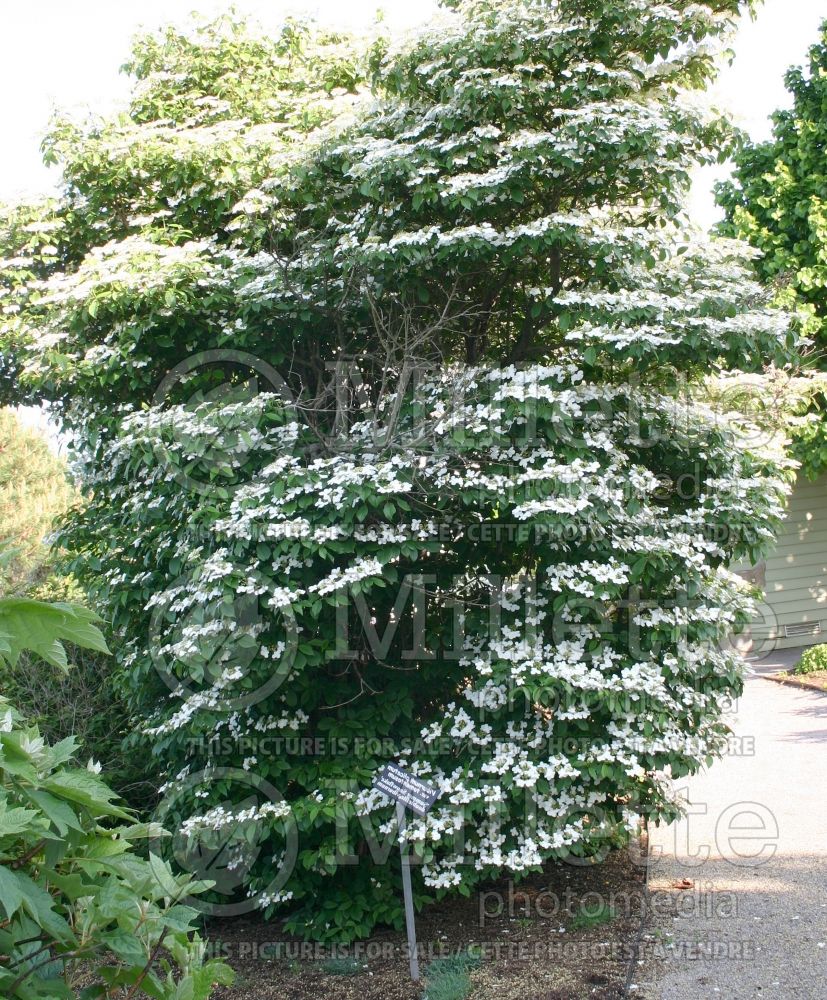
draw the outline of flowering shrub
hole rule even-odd
[[[627,838],[639,815],[668,820],[678,814],[669,779],[695,771],[725,745],[724,705],[741,686],[741,660],[721,642],[750,618],[750,595],[726,567],[761,555],[782,513],[785,483],[779,458],[680,387],[710,372],[786,361],[793,345],[785,317],[767,307],[740,243],[706,240],[682,225],[682,200],[691,166],[726,149],[729,127],[688,96],[713,72],[708,50],[739,10],[738,2],[584,4],[513,0],[461,3],[438,26],[396,48],[381,38],[367,46],[346,83],[313,94],[315,119],[284,119],[278,78],[267,158],[243,145],[248,126],[211,100],[241,84],[235,68],[216,87],[202,70],[230,38],[241,61],[247,49],[227,26],[158,50],[160,63],[184,61],[180,116],[140,67],[142,103],[127,129],[160,128],[191,171],[207,170],[194,152],[204,127],[185,88],[205,91],[213,118],[239,137],[239,162],[228,161],[225,197],[201,206],[201,185],[138,161],[138,147],[105,130],[64,140],[60,155],[70,163],[68,196],[42,225],[59,227],[58,264],[44,280],[13,277],[44,246],[27,245],[9,265],[6,337],[27,381],[76,429],[90,500],[63,534],[76,572],[97,590],[121,639],[121,677],[165,777],[161,815],[179,837],[176,856],[198,867],[207,856],[228,875],[213,903],[286,914],[289,928],[322,940],[362,937],[378,922],[400,923],[392,809],[370,780],[391,759],[438,785],[437,805],[407,827],[431,898],[506,871],[520,875],[551,857],[586,857]],[[293,52],[284,79],[323,80],[319,65],[342,66],[322,45],[312,60]],[[140,215],[107,211],[80,237],[94,177],[97,203],[140,207]],[[118,171],[97,169],[101,141]],[[141,195],[121,186],[131,170]],[[147,197],[164,217],[146,218]]]
[[[0,985],[4,997],[14,998],[125,995],[157,998],[208,997],[215,983],[231,983],[232,973],[221,961],[205,960],[205,944],[192,932],[198,912],[180,902],[211,887],[177,875],[157,855],[144,860],[134,847],[154,832],[149,827],[129,822],[133,817],[113,801],[116,797],[97,773],[101,765],[78,766],[74,760],[77,748],[72,738],[50,747],[35,728],[22,723],[5,699],[0,699],[0,745],[4,754],[0,769],[0,944]]]
[[[104,545],[120,521],[153,552],[153,568],[134,550],[110,554],[104,578],[113,596],[130,580],[132,601],[119,612],[128,641],[124,667],[138,684],[157,679],[159,651],[174,664],[174,698],[157,698],[147,727],[159,753],[184,765],[168,788],[191,832],[216,818],[202,808],[189,774],[230,762],[255,772],[289,794],[291,817],[310,871],[297,873],[276,900],[263,891],[272,879],[272,858],[252,871],[248,889],[267,910],[281,899],[307,900],[301,924],[312,933],[365,931],[370,917],[359,918],[358,900],[370,901],[379,918],[395,914],[394,884],[369,864],[357,869],[335,860],[369,832],[380,838],[392,829],[387,800],[368,789],[371,774],[392,755],[438,785],[443,795],[428,817],[411,823],[408,836],[424,857],[426,886],[464,888],[504,867],[521,873],[549,856],[587,853],[633,824],[633,813],[669,818],[676,814],[666,777],[689,773],[726,743],[720,708],[740,686],[741,662],[717,643],[749,619],[750,597],[726,563],[760,551],[782,509],[783,484],[707,412],[682,410],[671,396],[583,383],[576,368],[550,365],[527,370],[468,370],[428,389],[426,419],[403,413],[398,453],[381,455],[362,425],[353,427],[346,454],[308,459],[298,426],[272,459],[273,434],[249,457],[257,472],[227,500],[181,504],[179,482],[148,454],[160,431],[154,415],[136,417],[111,451],[88,515],[96,544]],[[272,832],[277,864],[285,841],[284,812],[258,817]],[[674,473],[695,469],[691,500],[674,490]],[[174,505],[183,523],[173,531],[150,510]],[[247,613],[219,614],[241,594],[255,595]],[[448,407],[460,381],[466,393],[460,413]],[[320,892],[334,904],[319,910]],[[433,444],[417,452],[422,436]]]

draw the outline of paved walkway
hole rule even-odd
[[[655,911],[642,955],[648,956],[635,977],[637,994],[657,1000],[696,1000],[700,998],[804,1000],[827,1000],[827,695],[795,689],[756,676],[750,679],[732,724],[736,737],[730,755],[702,774],[685,782],[692,813],[677,825],[652,831],[651,890]]]

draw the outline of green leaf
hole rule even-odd
[[[17,873],[6,867],[0,865],[0,903],[5,913],[7,918],[11,918],[23,904],[24,894],[24,888],[19,881]]]
[[[23,789],[30,800],[39,807],[54,825],[60,835],[64,836],[70,828],[82,832],[83,828],[74,811],[69,804],[42,790]]]
[[[73,769],[58,772],[43,781],[43,788],[58,797],[81,804],[97,814],[129,819],[132,815],[126,810],[113,804],[113,800],[118,796],[99,778],[87,770]]]
[[[70,641],[77,645],[105,653],[109,653],[104,637],[94,623],[101,620],[92,612],[76,605],[62,604],[52,604],[25,598],[7,598],[0,601],[0,629],[9,648],[5,658],[11,665],[15,664],[22,650],[30,650],[47,662],[63,670],[67,670],[67,657],[61,640]]]
[[[181,894],[181,888],[178,881],[172,874],[169,864],[154,853],[150,852],[149,859],[149,865],[155,880],[166,896],[173,898],[178,898]]]
[[[100,940],[105,945],[119,958],[127,964],[138,966],[146,963],[147,957],[146,952],[139,938],[130,931],[118,929],[101,935]]]
[[[16,873],[23,895],[22,907],[41,928],[61,943],[69,944],[74,940],[74,936],[71,929],[64,919],[55,911],[55,902],[49,892],[36,883],[27,875],[22,872]]]
[[[9,808],[6,799],[0,799],[0,837],[14,836],[28,832],[34,829],[32,822],[37,818],[37,812],[21,807],[15,807]]]

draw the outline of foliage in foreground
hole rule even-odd
[[[809,364],[817,370],[827,371],[827,162],[824,152],[827,142],[827,25],[825,21],[819,41],[810,48],[808,69],[793,68],[786,74],[786,83],[793,99],[791,108],[775,112],[773,138],[758,144],[747,142],[735,157],[734,179],[719,186],[717,199],[726,211],[726,222],[719,228],[727,235],[745,239],[762,252],[756,264],[762,279],[773,289],[780,305],[799,312],[806,332],[814,341]],[[822,387],[816,391],[810,410],[818,419],[802,424],[795,438],[795,456],[801,461],[805,472],[814,478],[827,467],[827,396]]]
[[[162,817],[193,849],[225,858],[224,901],[287,916],[289,929],[324,940],[361,938],[377,923],[402,922],[392,808],[369,788],[377,768],[394,758],[435,783],[442,794],[432,812],[410,824],[407,838],[424,860],[421,902],[507,872],[519,877],[552,857],[586,856],[630,836],[639,815],[670,819],[679,811],[670,780],[694,771],[727,745],[723,706],[740,689],[743,661],[720,644],[751,617],[750,597],[727,566],[760,558],[783,511],[785,485],[779,460],[712,409],[682,397],[681,384],[715,372],[787,362],[793,342],[785,315],[768,308],[742,245],[685,230],[681,211],[692,166],[726,154],[730,127],[691,98],[715,71],[709,49],[743,6],[737,2],[473,0],[398,49],[381,40],[361,54],[347,41],[295,32],[265,40],[230,22],[138,43],[135,96],[128,116],[85,128],[58,122],[47,144],[67,178],[64,198],[8,213],[2,239],[10,251],[2,349],[32,394],[51,400],[82,444],[90,500],[63,535],[78,575],[98,592],[119,636],[121,678],[167,780]]]
[[[54,743],[72,735],[90,756],[100,762],[110,784],[132,807],[143,808],[157,800],[157,791],[154,770],[141,754],[125,743],[132,732],[130,715],[113,682],[114,659],[94,651],[82,649],[70,644],[67,649],[69,670],[57,672],[35,654],[24,651],[14,666],[4,665],[0,671],[0,690],[30,724],[36,725],[47,741]]]
[[[92,760],[85,768],[76,764],[77,743],[71,738],[49,746],[36,728],[24,724],[6,699],[0,697],[0,995],[9,1000],[55,1000],[59,998],[151,997],[155,1000],[199,1000],[208,996],[215,982],[229,982],[230,972],[222,963],[204,960],[204,947],[192,930],[198,912],[180,902],[210,887],[174,874],[168,865],[152,854],[145,860],[133,847],[153,832],[117,804],[115,794],[98,774],[99,768]],[[105,645],[90,616],[77,608],[56,608],[44,603],[2,600],[0,604],[0,660],[13,660],[23,648],[34,647],[58,666],[66,664],[61,641],[105,650]]]

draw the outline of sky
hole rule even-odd
[[[791,66],[806,64],[808,49],[818,38],[820,24],[827,18],[827,0],[767,0],[754,19],[746,18],[742,20],[732,46],[736,56],[731,64],[723,69],[712,93],[712,99],[717,106],[730,112],[736,123],[746,130],[755,142],[771,138],[772,124],[770,117],[775,110],[792,106],[791,96],[784,86],[784,75]],[[722,214],[714,203],[713,184],[729,176],[729,168],[725,166],[697,169],[690,202],[690,213],[699,224],[707,228],[720,219]]]
[[[129,83],[119,69],[127,56],[132,35],[141,27],[153,28],[169,22],[184,22],[192,10],[211,15],[227,8],[228,0],[77,0],[0,0],[0,133],[4,138],[4,154],[0,159],[0,200],[51,190],[55,182],[54,171],[47,170],[40,161],[39,141],[54,107],[107,112],[126,99]],[[756,140],[769,137],[771,111],[790,103],[782,78],[788,66],[805,62],[807,49],[816,39],[820,20],[827,16],[827,0],[767,0],[754,23],[745,18],[734,42],[736,57],[732,66],[724,70],[714,92],[715,103],[731,111],[736,119]],[[437,6],[435,0],[235,0],[235,6],[266,23],[278,23],[286,14],[313,13],[321,22],[358,28],[370,24],[381,5],[387,22],[399,30],[430,20]],[[726,175],[726,167],[698,170],[690,205],[694,218],[705,228],[719,217],[711,194],[714,181]]]

